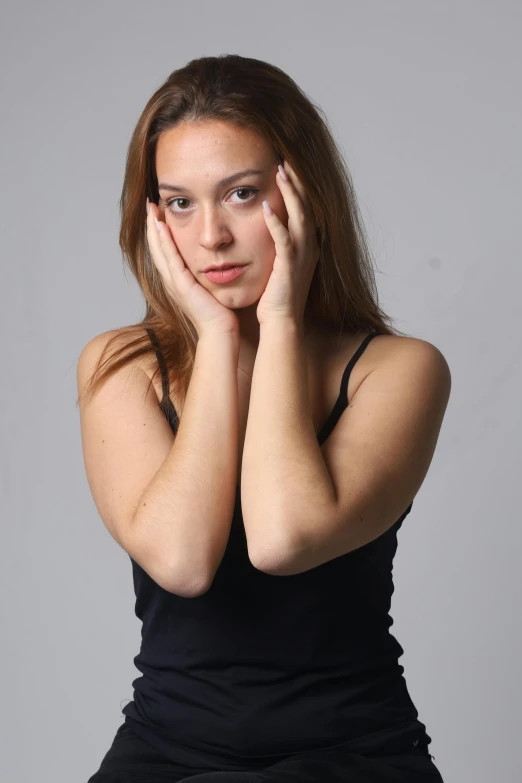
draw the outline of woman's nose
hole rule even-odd
[[[219,209],[209,209],[204,212],[201,219],[200,236],[200,244],[206,248],[211,249],[224,243],[230,243],[232,236],[231,231],[227,221],[226,216],[221,213]]]

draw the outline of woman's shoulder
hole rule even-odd
[[[145,328],[135,329],[137,328],[123,327],[104,331],[92,337],[81,351],[96,353],[100,356],[113,356],[121,351],[125,354],[125,349],[130,347],[133,342],[139,338],[143,338],[146,334]],[[149,355],[133,357],[132,362],[135,366],[146,367],[150,360]]]
[[[379,362],[391,359],[389,357],[402,355],[406,352],[414,353],[423,351],[440,353],[439,349],[431,343],[423,339],[408,335],[377,333],[373,330],[369,330],[357,332],[337,332],[331,329],[324,329],[316,332],[312,339],[312,349],[316,354],[329,358],[340,356],[344,357],[352,355],[371,337],[367,344],[361,357],[366,356],[366,361],[373,362]]]
[[[101,332],[90,339],[81,352],[78,362],[88,363],[93,369],[100,358],[104,361],[118,355],[124,356],[129,354],[131,358],[125,363],[128,370],[140,370],[144,372],[152,383],[159,401],[161,401],[163,395],[161,374],[157,372],[154,378],[154,373],[158,366],[158,360],[145,327],[135,328],[122,327]],[[146,337],[151,349],[147,353],[132,356],[132,345],[138,338],[142,338]]]
[[[351,399],[361,384],[370,373],[377,368],[392,363],[403,366],[404,359],[409,356],[412,361],[421,360],[428,354],[432,354],[436,360],[445,363],[445,359],[439,349],[428,341],[412,336],[393,334],[380,334],[369,330],[357,332],[338,332],[323,329],[317,330],[310,343],[310,356],[316,372],[328,385],[328,378],[334,386],[346,366],[362,346],[366,344],[354,363],[349,382],[349,398]]]
[[[372,330],[363,330],[358,332],[348,331],[340,332],[330,328],[322,328],[310,333],[309,340],[309,347],[311,355],[329,361],[352,357],[364,343],[367,343],[360,357],[359,361],[364,364],[368,363],[379,362],[399,351],[404,350],[407,345],[425,342],[413,337],[391,334],[380,334]]]

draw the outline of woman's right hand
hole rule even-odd
[[[234,311],[221,304],[210,292],[197,282],[178,251],[169,228],[165,222],[161,221],[158,206],[149,200],[147,220],[147,237],[150,253],[154,263],[162,277],[166,289],[171,297],[192,322],[200,338],[204,333],[220,331],[225,332],[239,332],[239,323]],[[156,226],[155,217],[160,225]]]

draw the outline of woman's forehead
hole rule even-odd
[[[270,144],[258,134],[250,129],[241,128],[230,123],[209,121],[200,123],[183,123],[164,132],[158,140],[156,151],[156,167],[159,174],[161,169],[166,174],[186,174],[192,177],[197,174],[217,180],[241,169],[265,169],[276,161],[276,156]]]

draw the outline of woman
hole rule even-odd
[[[146,105],[130,142],[123,189],[120,246],[147,300],[146,316],[139,324],[97,335],[83,350],[77,365],[82,437],[88,483],[105,526],[131,558],[138,616],[144,622],[133,697],[123,710],[125,718],[91,783],[122,781],[358,781],[442,781],[428,748],[431,739],[410,698],[399,659],[404,650],[389,631],[393,560],[398,532],[431,463],[450,392],[450,372],[442,353],[430,343],[398,333],[378,306],[373,271],[349,175],[323,116],[292,80],[278,68],[256,59],[230,55],[197,59],[171,74]]]

